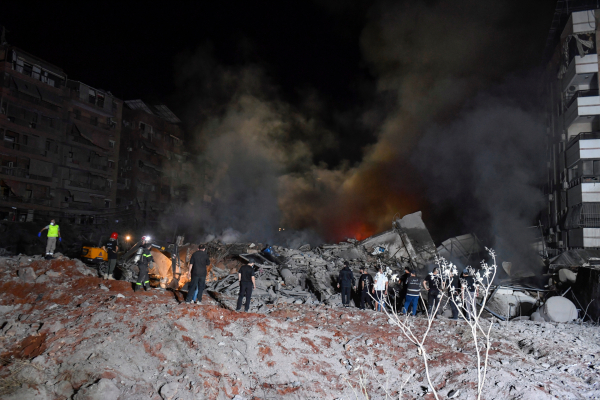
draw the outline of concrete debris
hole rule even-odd
[[[120,395],[120,391],[118,387],[109,379],[100,379],[98,382],[86,387],[79,390],[74,397],[74,400],[117,400]]]
[[[352,239],[336,244],[327,244],[313,248],[306,244],[297,249],[290,249],[278,246],[272,246],[273,253],[251,250],[264,248],[263,244],[247,243],[239,243],[228,245],[212,242],[207,245],[213,266],[209,280],[214,281],[206,287],[210,293],[219,293],[219,301],[228,308],[233,308],[235,299],[239,291],[237,270],[241,264],[238,260],[251,261],[255,262],[256,280],[256,287],[252,295],[251,311],[255,312],[267,305],[281,302],[297,304],[314,304],[322,302],[328,305],[341,305],[341,298],[337,285],[337,277],[345,261],[349,262],[357,283],[360,275],[358,268],[365,266],[373,276],[377,271],[378,266],[382,265],[391,283],[404,273],[405,266],[415,267],[423,277],[427,273],[433,264],[436,252],[435,246],[421,218],[421,212],[395,219],[391,230],[361,241]]]
[[[550,322],[568,322],[577,319],[578,313],[574,304],[569,300],[560,296],[556,296],[548,299],[544,305],[537,310],[541,317]]]
[[[170,400],[174,399],[177,393],[179,388],[179,384],[176,382],[172,382],[166,384],[161,387],[160,392],[162,399],[166,400]]]
[[[315,296],[309,287],[310,275],[336,276],[338,264],[343,262],[319,246],[309,252],[273,247],[278,261],[262,262],[265,267],[259,280],[269,297],[255,313],[237,313],[206,295],[201,305],[178,305],[171,291],[134,292],[130,282],[119,280],[109,282],[79,272],[75,260],[33,260],[30,265],[18,266],[17,257],[0,261],[0,354],[5,362],[2,367],[2,379],[13,371],[15,380],[28,381],[0,394],[1,399],[173,399],[188,400],[202,398],[234,399],[267,398],[354,398],[348,382],[356,382],[362,376],[375,381],[371,373],[392,372],[419,359],[415,348],[388,319],[387,315],[369,310],[345,309],[334,306],[340,299],[336,292],[329,296],[329,302],[293,304],[306,295]],[[552,393],[542,398],[573,398],[572,393],[582,393],[582,398],[598,398],[597,378],[600,367],[596,358],[600,348],[597,326],[583,322],[559,324],[515,318],[515,322],[495,324],[487,373],[492,383],[486,386],[486,398],[540,398],[540,394]],[[430,363],[430,373],[444,378],[440,393],[445,398],[476,398],[477,371],[469,366],[477,361],[467,326],[462,320],[448,324],[443,317],[432,326],[426,345],[437,361]],[[227,274],[209,281],[220,291],[214,293],[228,303],[235,288],[235,266],[248,247],[226,248],[239,254],[224,256],[216,265]],[[403,395],[409,399],[424,396],[424,375],[415,372],[404,386]],[[24,283],[18,275],[18,269],[30,267],[39,276],[50,276],[49,270],[61,275],[41,283]],[[306,273],[306,288],[287,287],[280,271],[285,265],[301,286]],[[403,385],[409,371],[389,375],[389,385],[396,388]],[[385,398],[383,388],[375,385],[370,388],[371,398]],[[426,328],[426,320],[419,316],[410,321],[419,330]],[[502,296],[531,295],[527,290],[514,290]],[[335,282],[320,281],[324,290],[333,290]],[[377,259],[367,253],[366,260],[377,265]]]
[[[488,300],[487,305],[488,309],[497,314],[502,316],[511,318],[530,314],[537,304],[538,299],[525,291],[521,291],[504,288],[500,288],[495,291],[493,296]]]
[[[577,278],[577,273],[565,268],[558,270],[558,275],[560,282],[566,282],[575,283]]]
[[[32,267],[25,267],[27,268],[22,268],[18,270],[18,275],[21,281],[30,283],[35,281],[37,277]]]

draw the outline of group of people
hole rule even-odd
[[[188,285],[188,291],[185,304],[200,304],[202,300],[202,294],[205,288],[205,284],[207,275],[207,268],[210,262],[205,246],[201,244],[196,252],[192,254],[189,264],[189,268],[187,277],[190,281]],[[238,270],[239,295],[238,297],[236,311],[241,311],[242,304],[244,299],[246,300],[244,307],[247,313],[250,307],[252,292],[256,287],[254,266],[254,262],[247,262]]]
[[[389,282],[387,276],[383,271],[383,267],[379,266],[378,271],[374,278],[369,274],[366,267],[359,268],[360,274],[357,287],[355,283],[355,277],[346,260],[344,266],[339,272],[337,286],[341,292],[343,307],[349,307],[352,290],[357,291],[360,298],[360,309],[365,309],[366,305],[377,311],[383,311],[387,303],[390,304],[388,297]],[[433,317],[440,309],[440,300],[444,297],[442,280],[437,267],[423,279],[417,277],[414,269],[406,267],[404,275],[399,280],[400,287],[394,302],[401,310],[402,315],[411,312],[414,317],[417,312],[421,289],[427,290],[427,314]],[[447,286],[448,295],[454,296],[454,301],[448,301],[453,315],[450,319],[457,320],[459,315],[458,305],[464,308],[464,315],[468,318],[472,318],[476,308],[477,286],[468,269],[464,269],[462,276],[454,275]]]

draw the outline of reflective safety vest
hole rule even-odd
[[[55,224],[56,225],[49,225],[48,228],[48,232],[47,236],[50,237],[58,237],[59,235],[59,226]]]

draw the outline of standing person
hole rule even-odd
[[[410,275],[407,280],[407,291],[406,300],[403,308],[402,309],[402,314],[408,313],[409,308],[412,307],[412,315],[415,316],[417,311],[420,294],[421,281],[420,278],[416,277],[415,271],[411,269],[410,271]]]
[[[196,301],[196,304],[200,304],[202,300],[202,294],[205,288],[205,283],[207,275],[207,266],[211,263],[204,245],[200,244],[197,251],[190,258],[188,275],[187,276],[190,281],[188,285],[188,293],[186,297],[186,304],[192,303],[196,289],[198,289],[199,300]]]
[[[119,249],[118,243],[117,241],[118,237],[118,233],[113,232],[110,237],[110,238],[103,248],[103,250],[107,252],[109,265],[107,273],[102,277],[106,280],[107,279],[114,280],[114,270],[116,266],[117,260],[117,253]]]
[[[462,291],[462,298],[465,308],[467,312],[467,318],[470,320],[474,318],[476,312],[476,308],[477,286],[476,288],[474,277],[470,275],[468,268],[464,268],[461,281]]]
[[[251,300],[252,290],[256,288],[255,279],[254,262],[248,262],[247,264],[243,265],[240,269],[238,273],[238,277],[240,288],[237,304],[236,311],[240,311],[242,306],[242,302],[244,297],[246,298],[245,307],[245,312],[248,312],[249,310]]]
[[[46,258],[52,258],[54,251],[56,247],[56,241],[62,241],[59,225],[52,219],[49,225],[45,226],[38,234],[40,238],[43,231],[48,230],[47,237]]]
[[[423,287],[428,290],[427,311],[429,316],[433,318],[436,316],[434,315],[439,307],[440,297],[441,279],[439,275],[439,268],[435,267],[432,273],[429,273],[426,278],[423,282]]]
[[[338,283],[337,287],[340,288],[341,286],[342,302],[344,307],[349,307],[349,303],[351,294],[351,288],[355,286],[355,279],[352,272],[349,267],[349,263],[346,261],[344,261],[344,268],[340,272],[338,278]]]
[[[460,279],[457,272],[452,273],[450,282],[448,290],[449,300],[450,305],[452,312],[452,316],[450,319],[454,320],[458,320],[458,308],[457,304],[459,304],[462,295],[462,291]]]
[[[134,291],[138,291],[143,287],[145,291],[148,291],[150,287],[149,284],[149,275],[148,271],[150,262],[154,262],[153,257],[150,251],[151,245],[152,244],[148,243],[143,246],[141,255],[138,261],[139,271],[138,277]]]
[[[406,299],[407,287],[407,280],[410,276],[410,268],[406,265],[404,269],[404,274],[400,277],[399,282],[400,286],[399,301],[400,310],[403,307]]]
[[[358,287],[360,291],[360,309],[365,309],[365,301],[372,310],[373,307],[372,300],[370,294],[374,281],[372,276],[367,272],[367,267],[360,268],[361,275],[359,279]]]
[[[372,292],[375,294],[377,311],[383,311],[385,307],[385,296],[387,296],[388,286],[388,280],[387,276],[383,273],[383,269],[381,265],[378,268],[378,272],[375,277],[374,286]]]

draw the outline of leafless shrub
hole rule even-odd
[[[486,303],[492,283],[495,277],[497,267],[495,251],[487,249],[493,261],[492,265],[482,261],[480,270],[476,271],[469,267],[470,274],[473,278],[476,291],[472,293],[464,290],[464,281],[460,292],[451,284],[454,277],[458,275],[457,267],[443,258],[435,259],[440,271],[438,284],[440,289],[439,300],[432,309],[430,314],[422,297],[418,296],[426,311],[426,324],[424,328],[418,329],[412,318],[408,314],[404,315],[397,313],[394,306],[386,299],[386,306],[384,310],[391,323],[397,326],[408,340],[415,345],[424,362],[425,372],[429,387],[435,398],[439,400],[439,396],[431,377],[428,362],[431,358],[425,345],[425,341],[434,323],[445,293],[449,294],[450,299],[458,310],[460,318],[467,323],[471,331],[477,359],[477,399],[480,400],[482,395],[486,377],[491,341],[491,330],[495,321],[482,319],[483,308],[477,309],[476,303],[477,292],[482,293],[482,304]],[[357,384],[361,394],[368,399],[366,389],[362,375]]]

